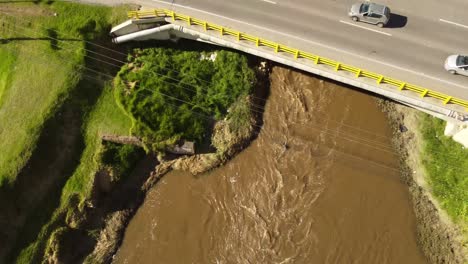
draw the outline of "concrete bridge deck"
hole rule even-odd
[[[319,75],[358,87],[385,96],[416,108],[448,121],[460,123],[468,123],[468,101],[432,90],[359,68],[311,53],[254,36],[171,11],[162,9],[154,9],[145,11],[129,12],[131,19],[113,28],[111,33],[116,36],[115,41],[120,42],[134,40],[187,38],[219,45],[236,49]]]

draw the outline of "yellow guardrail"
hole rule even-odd
[[[132,19],[144,19],[158,17],[171,17],[173,21],[178,20],[185,21],[189,25],[198,25],[203,27],[205,31],[212,30],[220,32],[220,35],[228,35],[236,37],[237,41],[248,41],[253,43],[257,46],[263,46],[271,48],[276,52],[282,52],[291,54],[296,59],[302,58],[310,60],[316,64],[324,64],[332,67],[337,71],[341,70],[353,73],[356,78],[363,77],[369,78],[374,80],[379,84],[388,84],[394,86],[400,90],[408,90],[416,93],[423,97],[430,97],[441,101],[445,104],[452,104],[462,106],[468,111],[468,101],[460,99],[444,94],[398,80],[391,78],[369,71],[352,66],[314,54],[306,52],[271,41],[250,35],[228,28],[188,16],[176,13],[170,10],[164,9],[154,9],[145,11],[132,11],[128,12],[128,17]]]

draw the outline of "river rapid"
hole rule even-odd
[[[340,263],[427,263],[416,242],[416,222],[407,188],[400,180],[397,154],[390,145],[391,130],[385,115],[380,110],[375,99],[366,94],[281,67],[274,67],[270,76],[271,86],[263,117],[263,126],[258,136],[249,146],[225,165],[208,173],[195,177],[187,173],[176,171],[168,173],[149,191],[145,200],[127,227],[122,245],[114,258],[114,263]]]

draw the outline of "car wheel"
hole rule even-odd
[[[448,71],[450,74],[454,74],[452,75],[456,74],[456,71],[454,70],[450,70]]]
[[[383,28],[384,24],[383,23],[379,23],[377,25],[379,28]]]
[[[353,16],[352,19],[353,21],[358,22],[359,20],[359,18],[355,16]]]

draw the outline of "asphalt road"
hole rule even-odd
[[[389,27],[383,28],[363,23],[356,23],[347,18],[347,13],[354,0],[233,0],[229,1],[201,0],[156,0],[114,1],[102,0],[90,2],[107,2],[115,4],[119,2],[134,2],[146,7],[159,7],[166,8],[274,41],[296,48],[356,66],[454,96],[468,100],[468,77],[448,74],[443,67],[446,56],[453,54],[468,54],[468,0],[416,0],[412,1],[402,0],[382,0],[378,2],[388,5],[393,13]]]

